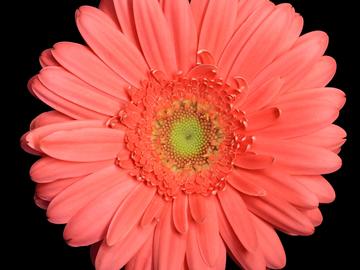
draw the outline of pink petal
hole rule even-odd
[[[338,126],[334,125],[330,125],[318,131],[308,135],[296,138],[297,142],[326,148],[330,150],[334,151],[340,147],[345,143],[346,139],[346,133],[343,129]]]
[[[316,209],[308,209],[303,211],[303,212],[310,220],[315,227],[319,226],[322,222],[323,221],[323,217],[319,208],[314,208]]]
[[[263,85],[251,92],[246,99],[244,103],[241,107],[244,111],[249,112],[253,112],[263,108],[270,104],[278,95],[284,82],[281,78],[272,78],[267,82]]]
[[[209,1],[206,7],[206,10],[202,21],[201,28],[199,35],[199,49],[205,49],[209,51],[217,62],[223,50],[233,34],[235,30],[235,25],[237,12],[238,0],[228,0],[226,1]],[[219,14],[226,14],[226,16],[219,16]]]
[[[339,169],[342,164],[341,159],[334,153],[325,149],[304,144],[298,143],[294,140],[275,140],[260,136],[256,138],[255,142],[252,146],[252,151],[261,154],[274,156],[275,160],[275,164],[285,167],[286,170],[292,174],[301,174],[310,175],[325,174],[333,172]]]
[[[53,66],[59,66],[59,63],[56,61],[51,52],[51,49],[46,49],[46,50],[42,52],[40,56],[39,61],[42,67]]]
[[[289,29],[290,20],[294,12],[290,4],[283,4],[276,7],[272,13],[265,19],[254,33],[249,39],[239,53],[238,56],[233,64],[229,74],[229,78],[240,75],[247,79],[248,81],[252,81],[255,76],[278,56],[292,45],[292,43],[288,44],[285,49],[283,43]],[[292,42],[296,42],[294,38]]]
[[[101,242],[99,242],[90,246],[90,254],[91,260],[93,265],[95,266],[95,262],[98,251],[101,245]]]
[[[250,196],[265,196],[266,194],[266,190],[252,181],[242,174],[243,170],[239,169],[234,169],[231,174],[227,177],[227,182],[233,187],[240,192]]]
[[[225,48],[220,58],[218,63],[219,69],[219,74],[224,77],[228,77],[230,71],[239,53],[247,43],[249,39],[253,34],[266,17],[272,12],[274,8],[274,4],[269,1],[264,1],[261,8],[258,9],[238,28]]]
[[[129,84],[107,66],[87,47],[76,43],[66,42],[61,42],[56,44],[55,44],[52,53],[57,60],[62,66],[81,79],[97,89],[102,93],[104,93],[121,100],[127,100],[128,96],[126,90],[128,88]]]
[[[61,192],[71,185],[80,180],[84,178],[82,177],[75,177],[71,178],[66,178],[58,180],[53,182],[47,183],[41,183],[36,185],[36,196],[40,198],[47,201],[50,201]]]
[[[273,77],[279,77],[283,78],[285,82],[284,89],[297,82],[302,79],[302,77],[306,71],[314,65],[322,56],[328,45],[328,37],[325,32],[315,31],[306,34],[300,37],[289,51],[283,54],[274,61],[256,76],[255,80],[250,85],[250,90],[255,89]]]
[[[143,246],[142,246],[134,257],[130,259],[130,261],[126,264],[125,269],[126,270],[152,270],[153,262],[152,263],[153,243],[153,238],[151,235],[145,242]]]
[[[145,1],[141,0],[134,0],[134,10],[135,22],[140,43],[143,53],[150,68],[162,71],[170,78],[177,72],[177,64],[175,47],[173,38],[172,38],[169,26],[157,0],[149,0]]]
[[[194,19],[197,31],[197,33],[200,33],[203,20],[206,13],[207,7],[210,0],[192,0],[191,2],[190,0],[190,5],[191,9]]]
[[[165,202],[163,198],[159,195],[155,195],[150,203],[144,212],[144,214],[140,222],[141,226],[146,226],[150,224],[155,220],[153,219],[158,219],[161,215],[163,209],[165,205]]]
[[[78,27],[83,37],[92,49],[104,62],[124,79],[133,85],[138,87],[141,80],[147,78],[148,68],[141,54],[133,43],[117,29],[115,24],[102,12],[95,8],[84,6],[78,10],[76,18]]]
[[[256,250],[258,243],[253,223],[250,217],[248,209],[239,193],[236,190],[229,186],[224,192],[219,192],[218,195],[219,200],[226,217],[234,231],[236,235],[244,247],[246,249],[252,252]]]
[[[209,202],[208,200],[204,200],[204,197],[201,195],[195,194],[191,194],[189,197],[189,204],[190,212],[192,217],[197,223],[201,223],[204,222],[204,221],[207,216],[207,205]]]
[[[170,270],[168,269],[180,270],[182,269],[185,257],[185,253],[187,241],[187,234],[182,234],[178,233],[173,225],[171,213],[171,204],[167,203],[165,207],[164,212],[159,221],[156,227],[154,237],[153,255],[154,263],[154,269],[163,270]]]
[[[83,162],[101,161],[115,159],[118,153],[121,152],[128,153],[123,142],[124,136],[124,131],[116,129],[102,128],[86,128],[82,129],[55,132],[41,140],[40,147],[43,152],[54,158],[68,161]]]
[[[256,185],[262,187],[266,192],[276,196],[285,200],[299,207],[306,208],[313,208],[318,206],[319,202],[316,196],[311,192],[307,188],[296,181],[294,177],[282,171],[282,168],[273,167],[268,169],[260,172],[256,172],[245,170],[237,170],[238,174],[243,179],[247,179]]]
[[[223,242],[221,239],[215,244],[217,245],[216,249],[218,250],[218,254],[215,265],[211,267],[204,261],[199,248],[198,237],[199,232],[197,229],[198,224],[194,223],[195,222],[190,222],[192,226],[190,226],[187,245],[186,256],[186,260],[188,265],[188,269],[197,269],[212,270],[216,270],[225,269],[226,259],[226,250]]]
[[[309,219],[294,207],[288,203],[284,200],[278,198],[269,194],[264,197],[253,197],[244,195],[243,197],[246,204],[249,210],[256,215],[260,217],[275,227],[287,233],[299,235],[309,235],[314,232],[314,228],[312,224]]]
[[[254,112],[251,113],[246,115],[247,122],[246,127],[246,131],[250,132],[251,133],[255,131],[264,129],[277,123],[274,122],[276,121],[280,118],[281,114],[281,110],[279,108],[275,107],[271,107],[265,109]]]
[[[245,1],[241,1],[238,3],[238,7],[236,21],[236,29],[237,29],[253,14],[258,10],[263,9],[266,4],[268,4],[268,1],[264,0],[249,0]]]
[[[97,242],[105,238],[108,230],[108,227],[118,207],[126,197],[131,190],[134,189],[137,183],[136,181],[123,181],[107,190],[100,195],[95,199],[91,201],[71,218],[65,228],[64,233],[64,238],[70,246],[86,246]]]
[[[298,102],[298,103],[302,102],[306,102],[308,100],[314,100],[327,102],[340,109],[344,106],[346,98],[344,92],[338,89],[334,88],[329,88],[323,87],[325,88],[319,88],[309,89],[301,91],[292,92],[287,94],[282,95],[275,103],[280,106],[282,104]]]
[[[238,167],[246,169],[255,170],[264,169],[272,165],[274,161],[273,157],[269,155],[261,155],[251,153],[247,153],[243,154],[238,154],[234,160],[234,165]]]
[[[284,249],[280,240],[277,234],[273,228],[267,223],[262,220],[256,216],[252,214],[252,218],[254,222],[258,236],[261,240],[261,244],[260,246],[265,258],[268,268],[275,269],[281,269],[285,267],[286,261],[286,257]]]
[[[123,240],[139,222],[140,219],[143,215],[145,210],[151,201],[154,197],[156,190],[156,188],[146,186],[142,183],[139,183],[136,188],[131,191],[121,204],[117,210],[112,220],[108,231],[106,236],[106,240],[107,244],[111,246]]]
[[[44,86],[44,85],[39,79],[37,75],[31,82],[30,86],[34,94],[41,100],[45,103],[50,106],[54,109],[74,119],[105,119],[109,117],[103,114],[98,113],[87,108],[83,107],[78,104],[74,103],[55,93],[48,88]]]
[[[335,74],[337,65],[335,60],[331,57],[327,56],[323,56],[311,67],[303,77],[288,90],[292,91],[304,89],[308,89],[324,87],[331,81]]]
[[[34,197],[34,201],[36,205],[37,206],[42,209],[46,210],[48,206],[49,202],[40,198],[35,194]]]
[[[81,209],[87,205],[99,195],[115,185],[123,181],[135,181],[127,172],[114,165],[113,166],[105,168],[86,177],[75,183],[56,196],[50,204],[47,213],[48,218],[51,222],[59,224],[66,223]]]
[[[259,133],[266,136],[281,138],[292,138],[310,134],[323,128],[334,122],[337,118],[339,114],[339,108],[337,108],[336,104],[332,104],[326,101],[309,99],[301,102],[296,101],[288,102],[277,105],[281,111],[281,117],[271,126],[266,129],[261,130]]]
[[[176,56],[178,68],[186,73],[196,62],[197,40],[197,35],[196,28],[193,16],[190,7],[188,0],[179,0],[177,1],[164,1],[164,14],[168,22],[170,30],[174,39],[175,48],[176,52]]]
[[[57,123],[66,122],[72,120],[71,118],[59,112],[55,111],[49,111],[40,114],[34,119],[32,121],[30,125],[30,130],[31,130],[44,126]]]
[[[47,125],[31,130],[24,138],[28,146],[32,148],[37,151],[41,151],[40,147],[40,143],[44,138],[53,133],[60,131],[71,130],[85,128],[90,128],[95,127],[99,128],[104,127],[103,122],[98,120],[89,120],[79,121],[73,120],[75,121],[66,121]]]
[[[318,197],[320,203],[330,203],[334,201],[336,196],[334,189],[332,187],[326,179],[322,176],[318,175],[314,176],[295,176],[294,178],[306,187]]]
[[[23,150],[28,153],[34,155],[40,155],[42,154],[41,151],[36,150],[31,147],[28,145],[28,141],[26,140],[27,136],[31,133],[30,132],[26,132],[28,133],[23,134],[20,139],[20,145]]]
[[[113,1],[117,16],[117,19],[121,27],[121,29],[123,33],[135,46],[141,50],[137,33],[134,16],[133,5],[134,0],[125,0],[117,1],[119,0]]]
[[[188,196],[182,193],[179,193],[173,202],[173,210],[172,208],[173,219],[174,225],[178,232],[181,233],[186,233],[188,229]]]
[[[38,78],[43,84],[53,92],[72,102],[88,109],[105,115],[112,116],[119,112],[121,101],[107,95],[76,77],[72,74],[60,67],[45,67],[40,73]]]
[[[207,216],[203,223],[196,224],[195,226],[197,241],[201,257],[208,266],[212,267],[216,265],[219,255],[219,250],[221,239],[219,233],[218,219],[216,209],[216,205],[214,205],[218,202],[213,200],[215,199],[211,197],[209,198],[203,198],[203,200],[208,200],[207,207]]]
[[[257,248],[253,253],[245,249],[234,232],[232,227],[229,223],[227,218],[224,213],[221,207],[219,205],[218,209],[219,223],[219,227],[221,236],[225,243],[227,247],[229,252],[237,263],[241,264],[244,269],[255,270],[264,270],[266,267],[265,259],[260,248]]]
[[[30,173],[32,180],[38,183],[42,183],[51,182],[60,179],[72,177],[78,177],[87,175],[113,164],[113,160],[93,162],[70,162],[59,160],[49,157],[43,157],[31,166]]]
[[[98,270],[118,270],[122,268],[140,249],[144,244],[152,235],[154,231],[155,223],[154,223],[149,226],[145,227],[136,226],[133,229],[124,240],[113,246],[108,246],[104,240],[101,245],[98,253],[96,258],[95,267]]]
[[[116,25],[118,25],[118,22],[116,13],[114,5],[114,0],[101,0],[99,4],[99,9],[101,10],[109,16]],[[121,1],[117,1],[115,2],[119,2]]]

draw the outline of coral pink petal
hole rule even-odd
[[[237,56],[247,43],[249,39],[261,24],[266,17],[272,12],[274,8],[274,4],[269,1],[264,1],[264,5],[255,12],[238,28],[225,48],[218,62],[219,69],[220,75],[224,77],[228,77],[228,76]],[[235,75],[241,75],[240,73]]]
[[[29,145],[29,143],[26,138],[29,136],[30,132],[30,131],[22,135],[20,139],[20,145],[23,150],[28,153],[34,155],[40,155],[42,154],[40,150],[36,150]]]
[[[85,120],[81,121],[68,121],[58,122],[40,127],[32,130],[26,135],[24,139],[25,139],[28,146],[37,151],[41,151],[40,146],[40,142],[47,136],[51,134],[59,131],[70,130],[85,128],[94,128],[92,127],[100,128],[104,126],[103,122],[98,120]]]
[[[143,246],[140,249],[135,256],[131,258],[125,267],[125,270],[140,270],[138,269],[145,270],[152,270],[153,262],[152,263],[153,242],[153,238],[151,235],[145,242]]]
[[[275,269],[281,269],[285,267],[286,261],[286,255],[284,249],[280,240],[275,230],[270,225],[259,218],[255,215],[251,214],[253,221],[255,225],[258,237],[261,238],[261,243],[260,247],[263,252],[266,262],[268,268]]]
[[[50,156],[61,160],[83,162],[102,161],[111,159],[115,159],[119,152],[125,151],[125,146],[123,141],[124,137],[124,133],[122,130],[103,128],[83,128],[85,129],[80,129],[65,131],[60,131],[53,133],[41,140],[40,147],[43,152]]]
[[[295,176],[295,179],[298,181],[316,195],[321,203],[330,203],[334,201],[336,196],[334,190],[328,181],[322,176],[318,175],[314,176]]]
[[[100,170],[78,181],[56,196],[49,206],[47,213],[48,218],[51,222],[59,224],[68,222],[77,212],[88,204],[102,193],[117,184],[123,181],[134,181],[133,177],[129,176],[127,172],[114,165],[101,170]]]
[[[279,57],[258,74],[254,80],[250,85],[250,90],[255,89],[271,78],[276,77],[284,78],[285,84],[284,88],[289,87],[294,83],[302,79],[302,76],[316,63],[317,63],[324,53],[328,44],[328,37],[325,32],[318,31],[314,31],[301,36],[290,50]]]
[[[312,224],[308,218],[293,206],[284,200],[280,199],[275,196],[269,194],[264,197],[253,197],[244,195],[244,200],[249,210],[256,215],[260,217],[275,227],[287,233],[298,235],[309,235],[314,232],[314,228]]]
[[[78,177],[87,175],[92,173],[100,169],[107,167],[112,164],[113,164],[113,160],[102,161],[92,162],[71,162],[59,160],[49,157],[43,157],[31,166],[30,173],[32,180],[38,183],[42,183],[51,182],[59,179],[73,177]]]
[[[243,170],[238,169],[234,169],[230,175],[228,176],[227,181],[230,185],[240,192],[250,196],[265,196],[266,194],[266,190],[252,181],[242,174]]]
[[[264,0],[248,0],[246,1],[241,1],[238,3],[238,7],[236,19],[236,29],[238,29],[254,12],[264,7],[264,5],[268,4],[268,1]]]
[[[259,247],[253,253],[245,249],[234,232],[231,226],[228,221],[228,220],[220,206],[218,208],[219,224],[219,228],[221,236],[225,243],[230,254],[234,259],[238,263],[245,269],[254,270],[262,270],[266,269],[266,263],[263,255]]]
[[[275,78],[277,77],[271,79],[263,85],[256,89],[248,95],[244,103],[241,107],[244,111],[249,112],[257,111],[258,110],[263,108],[272,103],[272,102],[278,95],[279,94],[284,82],[281,78]]]
[[[74,177],[72,178],[66,178],[58,180],[53,182],[45,183],[41,183],[36,185],[36,190],[35,192],[38,197],[44,200],[49,201],[50,201],[57,195],[71,185],[76,182],[77,182],[83,178],[84,177]]]
[[[149,0],[145,1],[141,0],[133,0],[133,4],[136,28],[142,50],[147,62],[151,69],[161,70],[167,74],[170,79],[177,71],[177,64],[175,46],[168,23],[157,0]]]
[[[197,40],[197,33],[195,24],[193,16],[191,11],[190,6],[187,0],[183,0],[173,1],[164,1],[164,13],[167,20],[174,39],[178,69],[187,72],[196,62]]]
[[[119,110],[119,106],[121,103],[117,99],[102,93],[102,92],[81,80],[74,75],[59,67],[45,67],[40,73],[38,78],[44,85],[56,94],[74,103],[93,111],[110,116],[115,115]]]
[[[90,246],[90,255],[92,264],[95,266],[95,262],[98,251],[101,245],[101,242],[99,242]]]
[[[202,21],[201,28],[199,35],[199,42],[198,46],[199,50],[204,49],[208,50],[213,57],[216,63],[217,63],[222,52],[228,41],[229,41],[235,30],[235,25],[237,12],[238,2],[237,0],[228,0],[226,1],[209,1],[207,5],[205,13]],[[226,16],[219,16],[219,14],[226,14]]]
[[[192,0],[190,3],[191,10],[193,15],[197,31],[198,35],[201,32],[201,28],[207,8],[208,4],[211,1],[209,0]]]
[[[332,104],[326,101],[309,99],[302,102],[292,101],[277,105],[281,111],[281,116],[273,125],[266,129],[259,131],[262,135],[277,138],[291,138],[310,134],[323,128],[329,125],[335,121],[339,114],[339,110],[336,104]]]
[[[317,146],[323,147],[328,149],[334,151],[340,147],[345,143],[346,139],[346,133],[343,129],[336,125],[330,125],[318,131],[308,135],[296,138],[296,141],[302,143]]]
[[[193,195],[189,196],[189,204],[190,212],[192,217],[197,223],[201,223],[204,222],[204,221],[207,216],[207,205],[209,202],[208,200],[204,200],[204,197],[201,195],[195,194],[191,194]]]
[[[117,16],[116,13],[114,5],[114,0],[101,0],[99,5],[99,9],[103,11],[105,13],[111,18],[114,23],[120,27],[118,24]],[[117,1],[115,2],[119,2],[121,1]]]
[[[124,79],[135,86],[139,86],[140,80],[146,78],[148,70],[147,65],[138,49],[136,47],[126,36],[122,34],[103,12],[95,8],[87,7],[83,7],[78,10],[76,18],[78,27],[83,37],[95,53],[111,68]]]
[[[44,126],[57,123],[66,122],[72,120],[71,118],[57,111],[50,111],[42,113],[32,120],[31,124],[30,125],[30,130],[31,130]]]
[[[250,113],[246,115],[247,124],[246,125],[246,131],[250,132],[251,133],[255,131],[264,129],[275,124],[273,123],[279,119],[281,115],[281,111],[279,108],[275,107],[271,107],[265,109]]]
[[[150,224],[151,224],[154,219],[158,219],[161,216],[163,208],[164,208],[165,204],[165,203],[162,197],[160,196],[155,195],[154,197],[144,212],[144,214],[142,218],[141,217],[140,225],[142,226],[146,226]]]
[[[124,240],[113,246],[108,246],[105,241],[103,241],[96,258],[95,265],[96,270],[118,270],[122,268],[135,255],[154,232],[155,222],[149,226],[145,227],[137,226],[133,228],[133,229]]]
[[[160,219],[156,227],[154,237],[153,255],[154,265],[154,269],[163,270],[173,269],[174,270],[181,270],[185,259],[185,254],[187,243],[187,234],[181,234],[177,232],[173,224],[172,219],[172,213],[171,204],[167,203],[164,210],[163,214]]]
[[[255,251],[258,245],[258,241],[256,236],[256,232],[248,210],[246,205],[243,200],[241,195],[237,191],[231,187],[228,187],[226,191],[218,193],[218,197],[227,219],[228,220],[236,235],[246,250],[248,250],[252,252]]]
[[[117,19],[121,27],[121,29],[123,33],[137,48],[141,49],[140,46],[136,28],[135,23],[133,7],[133,4],[134,0],[120,0],[122,1],[117,0],[115,1],[113,0],[115,9],[117,15]]]
[[[234,160],[234,165],[241,168],[253,170],[257,170],[264,169],[270,166],[274,163],[274,157],[273,157],[269,155],[262,155],[250,153],[245,153],[247,154],[239,154]]]
[[[35,194],[34,197],[34,202],[36,205],[37,206],[42,209],[45,210],[47,209],[49,202],[40,198]]]
[[[226,259],[226,250],[224,244],[222,240],[217,241],[218,249],[218,254],[215,265],[212,267],[205,263],[203,259],[199,248],[198,241],[198,234],[199,234],[196,227],[199,225],[192,222],[192,226],[190,226],[188,238],[186,254],[186,258],[188,269],[197,269],[212,270],[216,270],[225,269]],[[219,232],[216,233],[219,234]]]
[[[207,207],[207,216],[203,223],[200,223],[195,225],[197,241],[201,257],[207,265],[211,267],[215,266],[219,255],[219,250],[221,239],[219,233],[218,217],[217,216],[216,207],[217,201],[214,200],[216,199],[211,197],[209,198],[204,198],[204,200],[208,200]]]
[[[239,53],[231,68],[229,75],[230,78],[240,74],[249,81],[252,81],[255,76],[265,67],[273,61],[284,49],[282,44],[284,37],[287,33],[289,22],[293,12],[292,7],[288,4],[283,4],[276,7],[272,13],[266,18],[250,38]]]
[[[188,220],[188,196],[184,194],[180,193],[174,200],[173,203],[173,207],[172,212],[174,225],[178,232],[181,233],[186,233],[188,230],[188,225],[189,227]]]
[[[87,47],[80,44],[68,42],[62,42],[55,44],[52,53],[57,60],[62,66],[81,79],[100,91],[118,99],[124,100],[128,100],[128,96],[126,90],[128,88],[129,84],[107,66]]]
[[[106,119],[107,117],[106,115],[93,111],[87,108],[83,107],[78,104],[74,103],[55,93],[50,89],[45,86],[39,79],[37,75],[33,80],[31,80],[30,86],[35,96],[54,109],[74,119]]]
[[[314,208],[316,209],[312,209],[304,210],[303,213],[308,217],[315,227],[320,226],[323,220],[323,217],[319,208]]]
[[[154,197],[156,189],[142,185],[143,184],[138,184],[126,197],[117,210],[111,222],[106,236],[106,240],[107,244],[111,246],[115,244],[124,240],[124,239],[139,222],[140,219],[143,215],[145,210],[151,201]]]
[[[53,56],[51,50],[52,49],[47,49],[41,53],[39,60],[40,63],[43,68],[49,66],[59,66],[59,64]]]
[[[87,246],[104,239],[106,236],[107,229],[118,207],[132,189],[134,189],[137,183],[136,181],[123,181],[107,190],[100,195],[95,199],[91,201],[70,219],[65,228],[64,233],[64,238],[70,246]]]
[[[285,141],[281,140],[275,140],[260,136],[256,138],[255,142],[252,146],[252,150],[258,153],[266,155],[272,155],[275,159],[274,163],[284,167],[290,174],[308,175],[325,174],[333,172],[339,169],[342,164],[341,160],[337,154],[323,148],[311,146],[306,144],[298,143],[294,140],[289,140]]]
[[[261,186],[266,192],[276,196],[279,198],[282,198],[298,207],[307,208],[314,208],[318,206],[319,202],[316,196],[303,185],[299,183],[290,175],[285,172],[282,172],[281,168],[274,167],[260,172],[259,173],[251,171],[243,170],[237,170],[239,176],[243,179],[247,179],[256,185]]]
[[[320,88],[309,89],[301,91],[298,91],[283,95],[275,102],[280,106],[280,104],[292,103],[296,102],[300,103],[305,102],[309,100],[314,100],[327,102],[331,104],[340,110],[344,106],[346,99],[345,93],[339,89],[333,88],[326,87]]]
[[[289,91],[293,91],[297,90],[317,88],[324,87],[331,81],[335,74],[337,66],[336,61],[331,57],[327,56],[323,56],[314,64],[302,78],[289,89]]]

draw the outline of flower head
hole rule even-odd
[[[22,146],[28,152],[43,156],[31,167],[31,177],[37,183],[35,202],[46,210],[49,220],[55,223],[66,223],[64,237],[70,246],[92,245],[92,254],[97,270],[119,269],[125,265],[129,269],[224,269],[227,251],[243,269],[283,268],[285,264],[284,251],[275,229],[293,235],[311,235],[322,220],[318,203],[329,203],[335,198],[334,191],[322,175],[336,171],[342,165],[338,154],[347,134],[341,128],[333,124],[345,102],[345,95],[338,89],[325,87],[334,75],[336,67],[335,61],[324,54],[328,41],[326,33],[316,31],[301,36],[303,21],[289,4],[274,5],[267,0],[193,0],[190,5],[186,0],[113,0],[102,0],[99,9],[87,6],[81,7],[76,14],[77,25],[87,45],[63,42],[44,52],[39,59],[44,69],[29,81],[30,92],[55,110],[40,115],[31,123],[31,130],[22,137]]]

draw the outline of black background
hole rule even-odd
[[[2,130],[2,134],[10,135],[11,145],[3,141],[3,148],[10,146],[10,153],[5,156],[9,164],[10,173],[3,173],[3,183],[11,184],[9,188],[2,188],[5,210],[10,216],[2,221],[8,228],[1,231],[6,240],[3,246],[7,251],[3,265],[10,263],[9,269],[64,269],[68,270],[93,269],[89,259],[88,248],[69,248],[62,239],[62,226],[47,223],[44,211],[36,207],[33,202],[34,185],[29,179],[28,170],[36,158],[25,153],[19,148],[18,143],[21,134],[27,131],[28,125],[33,118],[48,108],[29,94],[26,88],[27,80],[39,70],[38,57],[41,51],[60,41],[73,41],[82,42],[75,25],[74,14],[76,8],[82,5],[97,5],[97,0],[35,0],[33,1],[13,1],[14,6],[2,9],[4,21],[1,28],[10,34],[1,42],[10,48],[3,50],[3,57],[10,61],[4,68],[9,71],[2,74],[2,81],[9,82],[1,85],[3,93],[13,95],[8,99],[3,98],[4,118],[11,121]],[[355,173],[356,149],[356,118],[355,107],[357,87],[355,83],[357,68],[356,49],[359,49],[355,40],[357,30],[355,1],[338,1],[318,0],[314,1],[296,0],[288,0],[305,19],[305,32],[318,29],[326,31],[330,36],[330,44],[327,54],[335,57],[338,63],[338,73],[330,85],[343,89],[348,97],[347,105],[343,110],[338,123],[348,131],[348,141],[341,154],[345,165],[340,171],[328,177],[337,192],[336,202],[321,207],[324,215],[324,221],[312,237],[292,237],[281,235],[287,254],[287,269],[353,269],[357,260],[355,253],[357,240],[356,209],[356,196],[358,192],[355,186],[359,179]],[[227,269],[236,269],[235,265],[229,260]],[[5,106],[11,106],[10,110]]]

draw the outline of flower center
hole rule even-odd
[[[153,141],[154,147],[163,164],[175,172],[179,172],[184,170],[191,171],[200,171],[201,169],[208,168],[211,162],[211,157],[217,154],[218,147],[222,139],[221,130],[218,123],[218,115],[215,110],[208,105],[202,105],[197,102],[188,100],[179,100],[172,103],[170,107],[159,111],[153,125]]]

